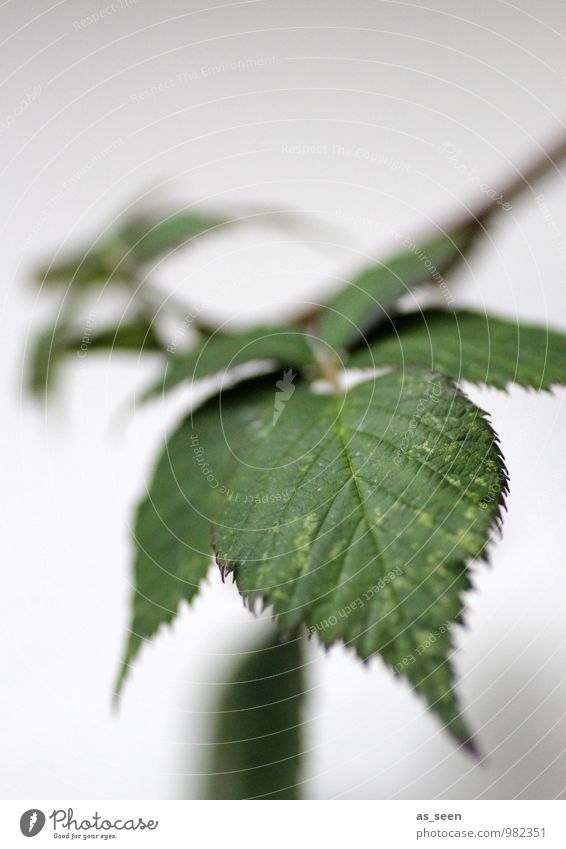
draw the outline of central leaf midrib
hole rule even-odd
[[[382,570],[381,578],[385,578],[387,573],[384,555],[377,533],[365,507],[365,501],[360,490],[355,469],[348,450],[348,444],[345,433],[345,427],[341,418],[341,412],[345,405],[341,404],[337,407],[336,420],[337,424],[336,429],[337,437],[339,441],[350,472],[351,479],[354,484],[357,497],[364,522],[373,541],[377,552],[378,562],[381,564]],[[401,603],[392,581],[389,586],[397,606],[403,617],[405,618]],[[341,576],[342,569],[336,583],[338,584]]]

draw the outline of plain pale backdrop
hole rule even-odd
[[[302,210],[323,222],[315,233],[264,227],[232,234],[158,270],[159,281],[192,307],[207,309],[214,318],[278,319],[297,301],[316,300],[367,259],[475,204],[558,131],[566,116],[566,9],[561,2],[431,0],[427,3],[253,0],[212,5],[180,0],[8,2],[0,8],[1,275],[2,279],[2,591],[0,595],[2,795],[8,798],[189,798],[195,795],[203,762],[203,728],[232,654],[250,644],[264,624],[249,617],[232,585],[223,586],[215,568],[201,597],[146,649],[132,672],[118,713],[111,711],[111,693],[126,630],[130,589],[129,522],[165,428],[176,420],[186,396],[139,411],[131,401],[157,370],[158,362],[91,355],[66,367],[60,393],[46,406],[34,406],[21,393],[22,354],[29,334],[47,315],[47,301],[36,302],[30,274],[38,258],[91,238],[126,206],[151,190],[159,197]],[[474,567],[476,591],[468,597],[468,629],[459,633],[457,663],[466,713],[489,760],[481,765],[459,752],[419,700],[376,661],[364,669],[341,648],[324,655],[311,646],[304,794],[317,798],[549,798],[566,795],[566,521],[566,389],[541,396],[515,388],[506,395],[470,387],[470,396],[491,413],[510,468],[511,488],[503,540],[492,545],[492,565]],[[450,288],[461,302],[566,329],[566,184],[559,172],[535,188],[544,201],[527,196],[501,217]]]

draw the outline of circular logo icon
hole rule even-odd
[[[46,821],[45,813],[38,809],[30,809],[23,813],[20,819],[20,829],[23,835],[29,837],[33,837],[40,833],[44,826]]]

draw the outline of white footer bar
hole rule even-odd
[[[543,849],[566,849],[566,801],[307,801],[303,802],[269,801],[220,802],[208,801],[23,800],[0,802],[0,847],[74,845],[138,847],[239,849],[347,849],[373,847],[377,849],[409,849],[413,847],[515,847]]]

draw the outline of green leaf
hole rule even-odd
[[[293,367],[301,369],[312,363],[313,355],[308,344],[308,338],[298,327],[281,325],[259,327],[236,333],[228,333],[216,332],[209,338],[203,340],[197,348],[188,352],[172,356],[163,375],[147,392],[148,397],[170,390],[183,381],[193,382],[221,372],[227,373],[237,366],[254,361],[274,361],[283,367]]]
[[[470,247],[480,229],[476,223],[470,223],[459,230],[435,239],[421,246],[415,246],[403,253],[389,258],[386,262],[372,265],[361,272],[331,300],[322,314],[319,329],[320,338],[334,349],[356,346],[370,330],[373,325],[383,320],[398,300],[415,288],[429,283],[441,285],[443,275],[447,274]]]
[[[207,235],[216,235],[219,229],[231,223],[228,219],[215,216],[196,211],[181,211],[162,217],[148,214],[131,219],[119,232],[124,244],[131,246],[132,255],[138,263],[143,264],[188,244],[198,238]]]
[[[218,515],[217,528],[218,563],[224,574],[233,571],[239,588],[252,607],[256,597],[273,606],[282,633],[292,632],[301,622],[326,645],[341,639],[365,660],[379,652],[389,667],[408,679],[458,739],[469,744],[470,735],[461,716],[452,683],[451,628],[462,616],[461,594],[471,585],[466,561],[484,554],[491,527],[497,524],[506,486],[506,475],[494,434],[481,412],[447,380],[414,368],[365,382],[340,396],[314,395],[305,387],[298,389],[275,424],[269,416],[255,425]],[[244,495],[256,495],[253,507],[247,507]]]
[[[187,417],[167,439],[151,480],[146,496],[137,509],[134,532],[135,553],[131,627],[124,658],[116,689],[118,696],[129,667],[144,641],[152,637],[163,623],[170,623],[177,613],[181,600],[191,602],[207,574],[212,556],[212,527],[219,495],[229,490],[229,470],[234,462],[234,457],[247,428],[252,428],[260,413],[273,408],[274,382],[271,378],[252,381],[214,397]]]
[[[141,316],[133,321],[122,323],[118,326],[104,330],[99,333],[94,333],[83,342],[84,334],[81,338],[77,336],[68,342],[67,351],[81,350],[81,345],[86,345],[86,349],[95,351],[108,350],[119,352],[161,352],[165,351],[163,343],[156,333],[154,323],[151,319]]]
[[[152,321],[144,316],[139,316],[130,321],[98,332],[87,327],[82,333],[72,329],[63,323],[47,327],[38,333],[32,345],[28,361],[27,380],[29,392],[37,397],[42,397],[53,387],[57,374],[58,367],[65,358],[76,357],[84,358],[91,352],[100,352],[104,350],[119,352],[149,352],[164,351],[163,345],[157,335]]]
[[[31,344],[26,363],[26,383],[29,393],[39,399],[45,396],[53,386],[56,368],[58,364],[57,344],[56,339],[58,330],[57,326],[48,326],[37,333]]]
[[[113,285],[130,285],[132,278],[132,267],[123,260],[129,248],[122,244],[118,236],[114,235],[98,243],[96,247],[83,249],[71,254],[60,261],[40,267],[35,276],[37,282],[42,285],[71,287],[75,290],[81,290],[100,285],[105,285],[109,283]]]
[[[220,227],[236,222],[194,210],[167,214],[158,212],[139,214],[125,218],[122,224],[114,228],[109,234],[97,239],[94,247],[78,251],[60,261],[41,268],[35,276],[40,284],[70,285],[79,289],[109,282],[116,284],[130,284],[145,264],[177,249],[195,242],[200,237],[217,233]]]
[[[484,384],[502,389],[511,383],[547,390],[551,384],[566,384],[566,335],[543,327],[509,321],[485,314],[462,310],[451,312],[436,310],[426,310],[395,318],[385,332],[368,347],[355,352],[348,364],[356,367],[392,365],[416,365],[446,374],[455,380]]]
[[[281,642],[277,635],[270,634],[259,647],[240,657],[238,664],[225,689],[218,705],[206,792],[206,799],[300,799],[299,791],[301,755],[303,749],[301,725],[305,686],[303,672],[304,661],[301,640],[297,639]]]

